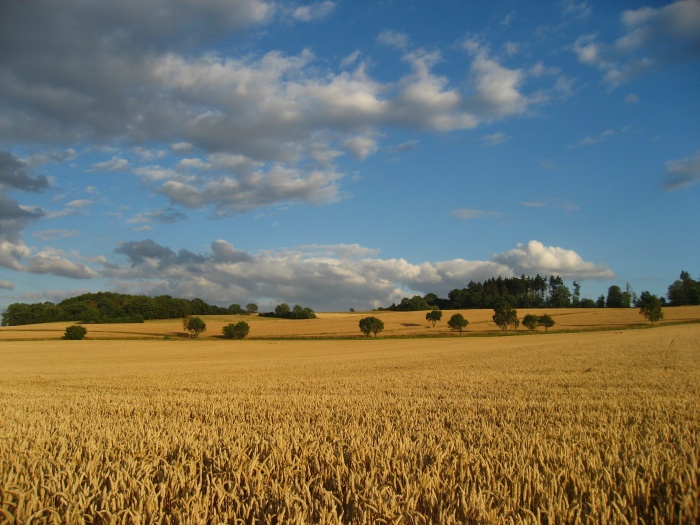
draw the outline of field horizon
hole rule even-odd
[[[462,336],[502,334],[502,330],[492,321],[493,309],[443,310],[443,318],[434,327],[425,318],[426,311],[396,312],[392,311],[338,312],[316,312],[317,319],[299,320],[282,319],[249,315],[200,315],[207,325],[207,330],[199,336],[200,340],[221,337],[221,330],[226,324],[244,321],[250,325],[250,333],[247,339],[306,338],[363,338],[357,324],[362,317],[373,316],[380,318],[386,327],[378,337],[427,337],[460,336],[448,328],[447,321],[453,313],[461,313],[470,323],[463,331]],[[521,320],[527,314],[549,314],[556,323],[547,333],[607,330],[652,327],[639,313],[638,308],[602,308],[598,309],[566,308],[557,309],[536,308],[532,309],[517,309]],[[181,319],[152,320],[141,323],[86,324],[88,339],[149,339],[158,338],[189,339],[188,334],[183,330]],[[64,322],[47,323],[4,327],[0,328],[0,341],[23,340],[61,339],[67,326],[80,323]],[[700,322],[700,306],[664,307],[664,318],[653,326]],[[529,332],[522,325],[516,330],[508,329],[509,334],[523,334]],[[544,328],[538,328],[537,333],[544,333]]]

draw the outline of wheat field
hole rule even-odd
[[[511,337],[473,337],[336,340],[169,340],[3,341],[0,347],[0,523],[131,524],[382,524],[545,523],[550,524],[695,523],[700,515],[700,324],[690,324],[649,329]]]
[[[380,318],[386,327],[379,337],[394,337],[451,336],[456,335],[447,328],[447,320],[455,313],[461,313],[470,322],[462,335],[498,334],[502,331],[492,321],[493,309],[472,310],[452,310],[443,312],[443,319],[434,327],[425,318],[426,312],[395,312],[389,311],[317,313],[318,319],[302,320],[293,320],[241,315],[225,315],[199,316],[207,323],[207,330],[199,337],[204,339],[220,337],[222,328],[227,324],[244,321],[250,325],[250,338],[362,338],[357,324],[361,318],[371,315]],[[637,308],[611,309],[607,308],[595,309],[570,308],[566,309],[518,309],[518,314],[521,319],[528,314],[541,315],[548,312],[557,324],[549,331],[578,331],[623,328],[637,326],[647,327],[651,324],[641,316]],[[106,339],[187,338],[180,319],[146,321],[141,324],[86,324],[89,339]],[[19,340],[60,339],[71,322],[52,323],[6,327],[0,328],[0,341]],[[700,321],[700,306],[695,306],[664,308],[664,320],[656,324],[668,324]],[[527,332],[523,326],[516,333]]]

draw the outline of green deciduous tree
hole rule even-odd
[[[505,299],[500,299],[494,308],[493,320],[505,333],[510,325],[517,328],[519,324],[519,320],[517,316],[517,312]]]
[[[437,322],[441,320],[442,316],[442,311],[440,310],[435,309],[426,313],[426,320],[431,321],[433,328]]]
[[[644,316],[645,319],[649,320],[652,324],[657,321],[663,319],[663,314],[661,301],[657,296],[646,291],[642,293],[637,302],[637,307],[638,305],[640,314]]]
[[[458,330],[461,334],[464,328],[469,324],[468,320],[464,318],[462,314],[456,313],[449,319],[447,323],[449,328],[454,331]]]
[[[201,318],[197,317],[191,317],[188,321],[186,330],[190,333],[194,335],[194,337],[198,337],[202,332],[206,331],[206,324]]]
[[[548,328],[554,326],[555,322],[551,316],[547,314],[543,314],[542,316],[539,316],[538,321],[538,325],[541,326],[545,327],[545,332],[547,332]]]
[[[539,317],[533,314],[528,314],[524,316],[522,323],[529,331],[535,331],[538,325]]]
[[[223,327],[222,331],[224,338],[229,339],[243,339],[249,334],[250,328],[248,324],[244,321],[241,321],[237,323],[230,323]]]
[[[384,325],[382,321],[375,317],[364,317],[359,322],[359,327],[362,332],[365,336],[369,336],[372,332],[375,336],[384,329]]]
[[[253,314],[258,313],[258,305],[254,303],[250,303],[246,305],[246,311],[249,312],[247,313],[252,315]]]
[[[73,325],[66,328],[65,333],[62,339],[69,340],[83,340],[87,333],[87,329],[85,327],[78,325]]]

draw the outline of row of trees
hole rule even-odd
[[[275,307],[274,312],[267,312],[259,314],[260,316],[287,319],[315,319],[316,317],[315,313],[310,307],[303,307],[300,305],[296,305],[291,309],[287,303],[281,303]]]
[[[237,323],[229,323],[222,328],[222,334],[225,339],[243,339],[249,334],[250,328],[248,324],[244,321],[240,321]],[[201,318],[194,316],[187,316],[182,319],[183,328],[192,336],[197,337],[206,330],[206,324]]]
[[[85,294],[64,300],[56,304],[48,302],[30,304],[16,303],[10,304],[2,315],[2,326],[11,326],[61,321],[69,321],[85,323],[140,322],[151,319],[175,319],[193,315],[220,315],[230,313],[229,309],[209,304],[198,298],[190,300],[176,298],[166,295],[154,297],[103,292]]]
[[[451,290],[446,298],[441,298],[432,292],[422,296],[404,297],[399,303],[377,310],[404,311],[467,309],[481,309],[494,308],[504,300],[514,308],[537,308],[541,307],[554,308],[574,307],[587,308],[621,308],[640,307],[641,296],[637,296],[628,282],[624,289],[617,285],[613,285],[608,288],[607,295],[601,295],[595,300],[581,297],[581,284],[573,280],[573,292],[564,282],[560,276],[543,277],[538,274],[535,278],[526,276],[507,278],[492,278],[480,283],[472,281],[464,288]],[[700,304],[700,282],[691,278],[688,272],[682,271],[679,279],[669,286],[667,298],[660,298],[661,304],[675,306]]]
[[[517,329],[521,323],[516,310],[507,300],[502,299],[495,305],[492,318],[495,324],[505,332],[510,328]],[[653,323],[663,319],[662,302],[658,297],[648,292],[643,292],[637,301],[640,314]],[[527,314],[523,317],[522,324],[530,331],[534,331],[539,327],[544,327],[546,332],[555,325],[554,319],[548,314],[539,315]],[[362,333],[368,337],[371,333],[375,336],[384,329],[384,323],[379,319],[373,316],[364,318],[359,321],[359,327]],[[449,329],[461,332],[468,326],[469,322],[461,313],[454,313],[447,323]],[[432,323],[433,327],[442,319],[442,311],[435,308],[426,313],[425,319]]]
[[[393,311],[406,311],[427,310],[435,308],[442,310],[457,309],[471,309],[492,308],[501,300],[505,300],[514,307],[534,308],[539,307],[550,307],[591,306],[587,299],[584,304],[580,296],[580,284],[574,281],[574,289],[573,294],[560,276],[543,277],[538,274],[535,278],[523,275],[519,277],[505,278],[501,277],[489,279],[481,283],[472,281],[464,288],[451,290],[446,298],[441,298],[433,293],[428,293],[424,297],[416,296],[402,299],[399,305],[395,304],[383,309]]]

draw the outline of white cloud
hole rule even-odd
[[[667,191],[672,191],[691,186],[700,183],[700,152],[694,156],[670,161],[666,165],[666,172],[663,182],[663,188]]]
[[[116,172],[125,171],[129,170],[129,163],[127,159],[122,158],[115,156],[106,161],[95,163],[87,170],[90,172]]]
[[[14,290],[15,286],[13,283],[5,280],[0,280],[0,289],[3,289]]]
[[[336,6],[335,2],[327,0],[308,5],[297,7],[293,12],[293,18],[300,21],[307,22],[320,19],[326,17],[335,10]]]
[[[486,145],[493,146],[509,141],[512,137],[502,132],[497,132],[492,134],[486,135],[482,137],[482,142]]]
[[[603,266],[584,261],[579,254],[573,251],[558,247],[546,246],[535,239],[525,244],[518,244],[517,248],[501,254],[494,254],[493,260],[511,268],[516,275],[522,273],[529,275],[537,273],[557,275],[567,279],[609,279],[614,276],[613,272]]]
[[[96,272],[83,264],[72,261],[63,256],[57,250],[43,250],[34,256],[27,258],[28,265],[24,270],[30,273],[41,274],[49,274],[76,279],[91,279],[99,276]]]
[[[473,55],[473,59],[471,67],[471,73],[477,92],[475,99],[472,103],[482,118],[490,119],[523,113],[531,102],[518,90],[525,78],[523,70],[506,68],[488,54],[488,49],[473,41],[467,41],[464,45],[465,49]]]
[[[90,7],[76,4],[65,24],[51,23],[64,12],[51,2],[39,11],[20,6],[4,39],[14,53],[3,55],[0,82],[0,104],[9,110],[0,120],[0,138],[27,141],[133,144],[169,144],[169,150],[138,146],[123,151],[111,150],[108,158],[92,163],[89,172],[127,172],[138,176],[150,188],[187,207],[213,206],[219,215],[287,202],[320,203],[340,200],[338,157],[347,150],[360,160],[378,152],[378,139],[388,129],[448,132],[475,128],[481,124],[519,114],[543,99],[525,94],[523,87],[530,72],[506,67],[483,46],[464,44],[470,55],[466,82],[462,71],[453,78],[435,71],[443,59],[439,50],[412,49],[407,34],[384,30],[377,40],[398,50],[409,71],[386,79],[373,76],[357,50],[346,57],[337,70],[306,48],[292,55],[273,50],[261,55],[212,51],[224,36],[274,20],[276,14],[307,21],[331,14],[337,2],[295,3],[293,10],[271,1],[255,0],[195,2],[155,0],[147,6],[130,2],[106,2]],[[216,155],[243,159],[227,171],[212,159]],[[47,27],[44,37],[52,46],[36,46],[34,27]],[[166,164],[165,151],[186,157],[176,166]],[[63,150],[65,160],[76,154],[71,150]],[[183,37],[182,27],[193,29]],[[25,64],[44,64],[29,69]]]
[[[592,8],[589,2],[584,1],[578,2],[574,0],[563,0],[563,11],[565,16],[570,16],[576,18],[584,19],[590,16]]]
[[[372,136],[357,136],[351,137],[344,142],[344,147],[360,159],[364,159],[367,157],[376,153],[378,149],[378,145],[376,139]]]
[[[700,3],[696,0],[680,0],[658,8],[647,7],[625,11],[620,17],[625,33],[613,43],[599,42],[596,35],[586,35],[577,39],[572,48],[580,62],[598,67],[604,74],[604,81],[612,87],[617,87],[652,68],[662,67],[679,61],[696,60],[700,57]]]
[[[382,44],[401,50],[407,49],[409,44],[409,40],[408,36],[404,33],[399,32],[390,30],[386,30],[381,32],[377,38],[377,41]]]
[[[283,250],[272,250],[251,254],[238,250],[223,239],[212,243],[210,255],[198,255],[181,249],[179,253],[151,241],[125,243],[116,251],[128,258],[128,266],[105,266],[104,274],[122,283],[144,283],[150,293],[166,293],[174,296],[191,297],[198,296],[207,301],[223,304],[253,300],[267,303],[266,308],[282,302],[304,304],[316,309],[327,311],[386,306],[412,293],[424,294],[431,292],[444,296],[452,289],[464,287],[471,280],[482,281],[495,276],[509,277],[523,273],[557,274],[572,279],[609,278],[613,273],[604,267],[585,261],[574,251],[545,246],[535,241],[485,261],[460,259],[445,261],[413,263],[401,258],[378,258],[378,251],[357,245],[315,245]]]
[[[3,241],[0,244],[0,266],[18,271],[39,274],[49,274],[76,279],[90,279],[98,276],[97,272],[83,264],[70,260],[78,256],[74,254],[70,259],[60,250],[47,248],[33,255],[33,250],[23,243],[14,243]]]
[[[65,204],[65,207],[61,210],[46,213],[46,217],[51,219],[70,216],[76,215],[81,213],[87,208],[94,203],[89,199],[78,199],[69,202]]]
[[[222,176],[211,180],[187,183],[176,180],[168,180],[158,188],[159,192],[169,198],[172,203],[190,208],[200,208],[211,205],[215,208],[217,216],[222,216],[249,211],[258,208],[284,203],[324,204],[337,201],[341,199],[338,183],[342,176],[334,171],[315,170],[307,172],[286,168],[281,165],[275,165],[266,171],[254,171],[239,177]]]

